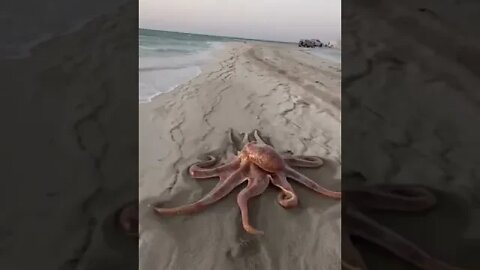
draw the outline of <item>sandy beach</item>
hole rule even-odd
[[[246,43],[229,43],[223,52],[218,54],[218,60],[198,76],[174,90],[156,97],[151,103],[140,104],[140,121],[139,125],[140,153],[139,191],[140,203],[140,270],[179,269],[220,269],[340,269],[341,202],[318,195],[296,183],[292,184],[299,197],[299,207],[288,210],[280,207],[275,200],[278,190],[271,185],[263,195],[252,200],[249,205],[252,225],[266,233],[262,236],[253,236],[243,232],[236,196],[240,188],[233,191],[229,196],[202,212],[191,216],[161,217],[154,214],[148,204],[160,202],[168,206],[183,205],[197,200],[215,185],[216,179],[200,181],[193,179],[187,173],[188,167],[206,153],[213,153],[222,159],[233,152],[228,137],[230,128],[236,135],[258,129],[280,151],[290,150],[296,154],[321,156],[326,162],[320,169],[300,170],[326,188],[341,190],[341,65],[312,55],[305,49],[301,49],[292,44],[250,42]]]

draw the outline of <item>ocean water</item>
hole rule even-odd
[[[197,76],[201,72],[201,68],[210,63],[213,58],[213,53],[217,50],[223,49],[224,43],[235,40],[231,38],[194,34],[172,32],[144,29],[139,29],[139,103],[150,102],[152,98],[158,95],[172,90],[177,86]]]
[[[226,42],[251,40],[252,41],[261,41],[263,40],[246,39],[195,34],[173,32],[145,29],[139,29],[139,103],[149,102],[156,96],[170,91],[174,89],[179,85],[188,81],[201,73],[201,69],[210,63],[214,58],[215,51],[221,50],[224,46]],[[328,48],[316,48],[307,50],[312,54],[327,60],[340,63],[341,59],[341,51],[336,49]],[[293,42],[291,46],[297,46]]]

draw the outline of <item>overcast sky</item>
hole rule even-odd
[[[284,41],[297,41],[302,38],[316,38],[327,41],[337,41],[341,35],[341,0],[335,0],[139,0],[140,6],[139,23],[141,28],[186,32],[260,39]]]

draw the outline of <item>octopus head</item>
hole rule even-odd
[[[282,158],[273,148],[268,145],[263,144],[259,144],[255,142],[249,142],[243,147],[241,154],[243,158],[253,163],[262,169],[268,172],[273,173],[281,171],[285,169],[285,164]]]

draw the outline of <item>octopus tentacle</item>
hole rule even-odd
[[[241,211],[242,223],[244,230],[251,234],[263,234],[263,231],[258,230],[251,226],[249,222],[248,209],[248,200],[253,197],[257,196],[264,192],[268,186],[269,182],[265,173],[263,175],[255,176],[249,180],[247,187],[240,192],[237,197],[237,203]]]
[[[289,166],[293,167],[314,168],[321,167],[324,163],[323,159],[319,157],[315,156],[295,155],[284,155],[283,157],[285,161]]]
[[[248,133],[244,133],[241,144],[242,146],[242,148],[249,142]]]
[[[342,269],[351,270],[365,270],[369,269],[367,268],[362,256],[361,255],[358,250],[354,246],[352,242],[349,234],[343,231],[342,236]]]
[[[253,134],[256,142],[260,144],[267,145],[268,145],[265,141],[261,136],[259,133],[260,132],[256,129],[255,129]]]
[[[286,176],[292,179],[321,194],[331,198],[340,199],[341,197],[341,192],[337,192],[329,190],[319,185],[314,181],[293,169],[289,167],[284,168],[286,172]]]
[[[368,188],[357,188],[345,191],[348,197],[349,201],[353,203],[358,208],[366,208],[382,210],[390,210],[414,212],[427,210],[433,207],[436,203],[436,198],[429,190],[422,186],[414,185],[395,185],[389,184],[387,185],[379,185],[374,188],[376,189]]]
[[[277,201],[281,206],[285,208],[289,208],[294,207],[298,205],[298,198],[296,194],[294,193],[293,189],[287,180],[285,174],[281,173],[276,173],[278,174],[269,175],[270,180],[272,184],[276,186],[282,190],[278,195],[277,197]]]
[[[355,235],[385,248],[397,256],[404,259],[423,270],[461,270],[458,268],[450,266],[432,257],[412,243],[393,231],[379,224],[358,211],[347,209],[347,223],[349,223],[349,231],[351,235]]]
[[[198,179],[202,179],[215,177],[219,176],[223,173],[233,171],[240,167],[240,159],[236,158],[232,161],[226,164],[222,165],[212,168],[204,168],[211,166],[216,163],[216,158],[212,156],[209,156],[209,160],[199,162],[194,164],[189,168],[189,172],[191,176]],[[222,179],[223,181],[225,177],[221,177]]]
[[[206,207],[216,202],[224,197],[229,193],[237,186],[246,180],[245,172],[249,165],[244,165],[238,169],[233,173],[224,181],[218,182],[216,186],[207,194],[201,199],[196,202],[187,205],[170,208],[166,208],[154,207],[153,208],[158,214],[165,215],[176,215],[189,214],[198,212],[202,210]]]

